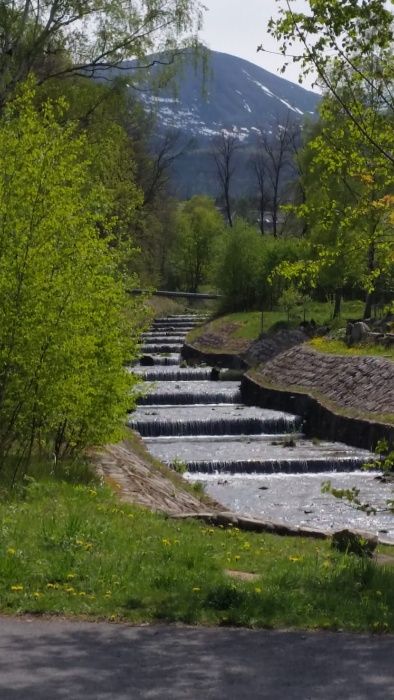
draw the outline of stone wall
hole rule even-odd
[[[287,387],[303,387],[324,396],[331,402],[342,408],[349,409],[362,413],[381,415],[394,414],[394,362],[379,357],[365,356],[342,356],[320,353],[307,346],[303,345],[291,349],[279,355],[258,369],[258,376],[272,384]]]
[[[323,354],[303,345],[283,353],[253,372],[252,376],[246,375],[242,383],[242,393],[245,403],[287,411],[302,415],[305,421],[305,431],[308,435],[331,440],[337,440],[368,449],[374,449],[378,440],[385,438],[394,446],[394,426],[384,422],[380,416],[394,413],[394,362],[376,357],[351,357]]]

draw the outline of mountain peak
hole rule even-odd
[[[236,134],[243,141],[253,137],[258,131],[265,130],[271,121],[286,121],[289,111],[294,119],[301,121],[305,115],[314,114],[319,96],[248,61],[231,55],[214,51],[208,51],[208,69],[204,82],[200,71],[197,71],[191,57],[185,61],[184,68],[178,79],[178,90],[176,96],[169,90],[161,92],[159,97],[148,93],[141,96],[146,107],[156,110],[160,127],[186,130],[192,137],[209,138],[219,133],[224,129]]]

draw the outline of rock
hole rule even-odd
[[[335,549],[346,554],[354,554],[360,557],[367,557],[371,558],[378,543],[378,538],[367,533],[345,529],[335,533],[332,537],[331,546]]]
[[[369,326],[365,322],[360,321],[353,324],[349,324],[348,335],[349,340],[350,344],[356,344],[360,342],[365,339],[370,332]]]
[[[148,355],[143,355],[140,359],[140,365],[143,366],[154,366],[154,359],[152,356]]]

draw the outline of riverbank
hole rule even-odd
[[[354,355],[324,353],[310,346],[308,334],[302,329],[280,330],[276,333],[266,334],[254,342],[242,341],[242,350],[229,352],[229,339],[219,333],[214,336],[213,345],[209,346],[211,334],[209,323],[191,343],[187,338],[182,354],[185,359],[223,367],[246,369],[241,385],[242,399],[248,404],[296,413],[303,417],[306,434],[317,438],[342,441],[357,447],[373,450],[379,440],[386,439],[394,445],[394,362],[388,357],[363,354],[357,349]],[[219,344],[222,336],[223,345]]]

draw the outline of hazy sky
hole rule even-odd
[[[262,44],[269,50],[278,51],[278,45],[267,33],[267,24],[270,17],[277,15],[277,3],[273,0],[204,0],[204,5],[209,8],[205,15],[204,27],[201,36],[210,49],[216,50],[235,55],[255,63],[272,72],[276,72],[283,64],[283,58],[256,51],[258,45]],[[283,77],[296,82],[298,81],[298,67],[290,64]],[[295,10],[304,10],[309,6],[305,0],[298,0],[292,4]],[[310,81],[305,83],[305,87],[310,87]]]

